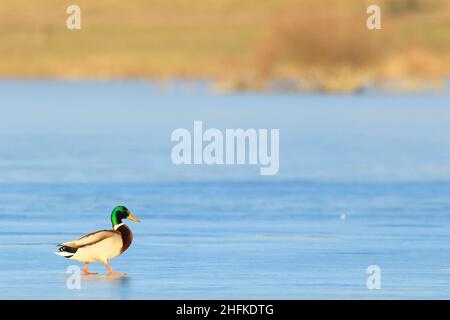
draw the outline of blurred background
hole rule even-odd
[[[390,82],[392,89],[412,90],[423,87],[439,88],[450,73],[450,2],[445,0],[381,0],[377,1],[353,0],[245,0],[164,0],[96,1],[80,0],[73,3],[81,7],[82,28],[79,32],[65,29],[66,9],[72,1],[36,0],[1,1],[0,7],[0,76],[12,77],[107,78],[147,78],[158,79],[185,78],[202,78],[215,79],[217,90],[265,90],[269,89],[299,91],[351,92],[363,89],[369,84]],[[382,30],[371,31],[366,28],[366,7],[374,3],[381,7]]]
[[[450,0],[297,0],[76,0],[0,0],[0,289],[0,298],[57,299],[312,299],[380,299],[448,299],[450,295],[450,99]],[[276,176],[259,176],[259,166],[175,166],[170,159],[172,131],[181,127],[193,131],[193,121],[202,119],[204,128],[280,129],[280,170]],[[111,262],[113,269],[129,273],[125,278],[109,280],[101,277],[83,279],[81,290],[67,290],[65,270],[72,262],[53,254],[57,244],[110,226],[109,215],[115,205],[124,204],[144,222],[130,225],[136,238],[127,253]],[[382,30],[369,31],[366,26],[368,4],[380,5]],[[66,29],[67,8],[71,3],[81,7],[81,30]],[[367,266],[378,265],[382,271],[381,290],[367,290]],[[91,271],[105,272],[94,264]]]

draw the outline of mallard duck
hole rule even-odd
[[[83,275],[98,274],[88,272],[89,262],[102,262],[110,275],[124,274],[115,271],[108,265],[108,261],[116,257],[124,252],[131,245],[133,237],[131,230],[121,220],[128,219],[137,222],[141,221],[133,216],[129,210],[123,206],[116,206],[111,213],[111,221],[113,228],[112,230],[102,230],[90,233],[78,239],[60,244],[57,254],[66,258],[84,262]]]

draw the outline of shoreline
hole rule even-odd
[[[302,95],[307,94],[322,94],[326,95],[341,94],[416,94],[424,93],[441,94],[450,93],[450,77],[443,79],[420,79],[408,78],[378,81],[369,81],[350,88],[348,87],[341,90],[331,90],[317,81],[311,81],[299,79],[285,78],[275,78],[264,80],[249,78],[235,78],[223,79],[203,77],[169,77],[165,78],[157,77],[147,77],[143,76],[139,77],[106,77],[88,76],[84,77],[50,76],[31,76],[27,77],[15,76],[0,76],[0,83],[12,81],[15,82],[36,82],[95,83],[134,82],[139,83],[148,83],[154,86],[160,91],[165,91],[176,85],[180,85],[188,89],[194,86],[204,85],[208,91],[218,94],[249,93],[273,93],[298,94]]]

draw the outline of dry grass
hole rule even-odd
[[[129,0],[125,1],[111,0],[80,0],[75,2],[82,8],[82,31],[70,31],[65,28],[66,8],[73,1],[49,0],[18,0],[12,1],[0,0],[0,75],[37,76],[41,75],[58,76],[130,77],[135,76],[165,77],[178,76],[217,76],[226,73],[231,74],[242,65],[249,65],[250,49],[262,23],[270,14],[277,1],[272,0],[261,6],[257,0],[243,1],[199,0],[194,1],[178,0]]]
[[[264,78],[283,77],[293,78],[298,77],[314,83],[319,83],[319,89],[327,91],[356,91],[365,82],[410,78],[414,80],[419,79],[441,79],[450,76],[450,44],[449,5],[443,1],[397,0],[386,0],[381,3],[382,10],[382,30],[372,31],[365,27],[366,15],[362,15],[366,7],[364,1],[348,0],[345,5],[336,2],[320,1],[310,2],[305,0],[300,4],[296,3],[273,18],[265,36],[261,38],[254,51],[258,74]]]
[[[365,26],[366,6],[373,1],[355,0],[198,0],[194,1],[182,0],[80,0],[76,2],[82,9],[82,31],[70,31],[65,28],[66,8],[72,1],[50,0],[0,0],[0,76],[45,77],[150,77],[157,78],[180,77],[207,77],[224,80],[225,87],[244,89],[250,87],[265,89],[264,80],[276,78],[305,79],[318,83],[322,91],[355,91],[363,82],[399,78],[441,78],[450,76],[450,3],[446,0],[381,0],[383,31],[368,31]]]

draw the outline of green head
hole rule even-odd
[[[111,222],[113,227],[121,223],[123,219],[128,219],[136,222],[140,222],[140,220],[133,216],[129,210],[124,206],[116,206],[113,210],[111,216]]]

